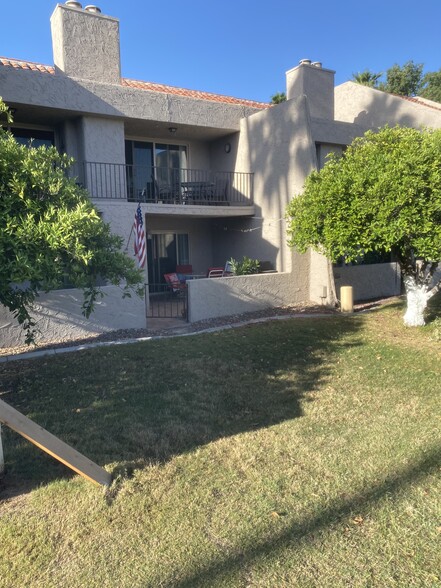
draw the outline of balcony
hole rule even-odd
[[[76,177],[78,182],[89,191],[91,198],[96,199],[124,200],[130,202],[195,206],[233,206],[244,207],[253,205],[253,173],[229,172],[190,169],[182,169],[88,162],[76,162],[70,171],[70,175]]]

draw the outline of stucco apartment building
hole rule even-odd
[[[422,99],[404,99],[349,82],[334,88],[334,72],[317,62],[304,61],[286,73],[286,101],[277,106],[121,77],[119,21],[90,5],[84,10],[79,2],[70,1],[56,6],[51,18],[54,65],[50,66],[0,57],[0,95],[14,111],[12,131],[20,141],[34,140],[34,144],[53,144],[77,160],[72,172],[89,191],[104,220],[127,241],[129,237],[137,204],[141,202],[147,236],[148,262],[144,281],[156,284],[178,264],[192,264],[194,274],[204,274],[210,266],[224,266],[227,259],[247,256],[258,259],[275,272],[251,277],[197,280],[189,284],[189,317],[191,321],[269,306],[310,300],[325,303],[331,287],[326,259],[312,252],[300,256],[286,245],[285,207],[291,198],[301,191],[309,171],[322,166],[329,151],[340,151],[368,129],[394,124],[441,127],[441,105]],[[35,310],[40,329],[46,338],[83,334],[111,329],[146,326],[144,300],[121,300],[114,288],[107,287],[108,293],[89,322],[81,317],[78,292],[65,290],[43,295]],[[354,284],[357,299],[396,293],[400,281],[394,263],[371,266],[335,269],[336,284]],[[20,333],[10,315],[0,311],[0,346],[17,343]]]

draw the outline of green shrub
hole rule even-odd
[[[235,275],[243,275],[258,274],[260,267],[260,262],[256,259],[252,259],[244,255],[242,262],[231,258],[229,262],[231,267],[232,273]]]

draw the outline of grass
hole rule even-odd
[[[0,586],[9,587],[264,587],[430,587],[441,586],[440,536],[440,357],[438,299],[432,310],[432,324],[420,329],[405,329],[401,324],[402,309],[398,303],[367,315],[280,321],[212,334],[87,351],[0,366],[0,397],[114,473],[114,483],[107,492],[75,476],[11,431],[2,430],[8,472],[0,482]]]

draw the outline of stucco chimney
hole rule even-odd
[[[56,71],[71,77],[115,84],[120,84],[120,60],[119,19],[100,14],[100,9],[94,6],[88,6],[85,11],[71,2],[67,4],[58,4],[52,14],[51,21],[53,52]]]
[[[303,58],[298,66],[290,70],[286,74],[286,84],[287,88],[286,93],[288,100],[304,95],[307,96],[310,112],[312,117],[334,120],[334,79],[335,71],[322,68],[321,62],[312,62]]]

